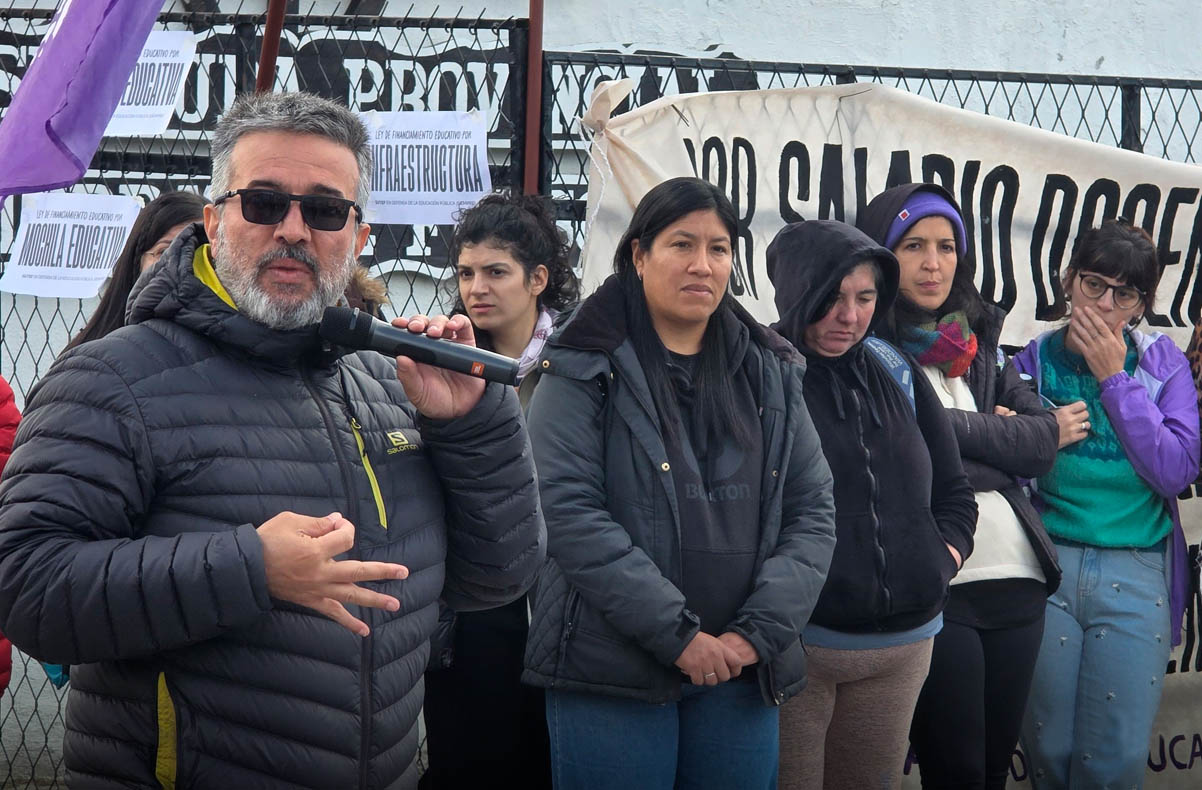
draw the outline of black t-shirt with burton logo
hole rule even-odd
[[[763,448],[755,398],[741,365],[732,371],[739,419],[747,420],[751,442],[747,447],[723,430],[702,425],[694,405],[695,393],[693,384],[698,357],[672,354],[670,371],[685,432],[667,446],[680,514],[684,593],[688,608],[700,618],[703,631],[716,636],[724,632],[752,590],[756,556],[760,537],[760,508]]]

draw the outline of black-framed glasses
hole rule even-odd
[[[248,222],[265,225],[276,225],[285,218],[293,201],[299,201],[302,218],[307,225],[315,230],[336,231],[344,227],[350,210],[354,208],[357,223],[362,221],[362,209],[352,200],[324,195],[294,195],[274,190],[258,188],[246,188],[226,192],[216,197],[212,203],[216,205],[236,196],[240,197],[242,216]]]
[[[1144,299],[1145,295],[1143,291],[1133,285],[1112,285],[1095,275],[1087,273],[1082,273],[1078,277],[1083,294],[1092,299],[1100,299],[1109,290],[1113,290],[1113,299],[1115,306],[1121,309],[1129,309],[1136,306]]]

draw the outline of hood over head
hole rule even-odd
[[[858,264],[874,261],[881,270],[876,310],[869,328],[870,334],[886,314],[896,298],[899,279],[899,266],[893,254],[854,227],[841,222],[828,220],[808,220],[789,224],[781,229],[768,247],[766,255],[768,276],[774,287],[779,320],[772,327],[800,348],[806,327],[822,318],[831,295],[837,291],[843,280]]]

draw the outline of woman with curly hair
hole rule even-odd
[[[520,360],[519,382],[525,382],[537,361],[556,315],[579,300],[579,281],[569,263],[570,246],[564,233],[556,226],[548,203],[541,197],[516,194],[491,194],[461,215],[450,246],[455,269],[456,295],[451,313],[465,313],[471,318],[479,346]],[[518,386],[525,406],[536,378]]]
[[[431,671],[426,676],[425,714],[429,767],[422,781],[422,788],[484,787],[503,778],[514,787],[550,788],[549,752],[542,691],[519,683],[529,623],[525,596],[506,607],[482,612],[440,611],[440,628],[432,643]],[[449,246],[455,274],[455,300],[451,314],[466,313],[472,322],[478,346],[519,359],[519,396],[525,406],[537,380],[536,363],[558,313],[576,302],[579,289],[577,277],[569,265],[569,246],[565,234],[556,226],[547,201],[534,195],[490,194],[462,214]]]

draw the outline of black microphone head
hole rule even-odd
[[[358,308],[340,307],[332,307],[325,308],[319,331],[320,336],[324,339],[341,346],[358,349],[367,348],[371,330],[372,317]]]

